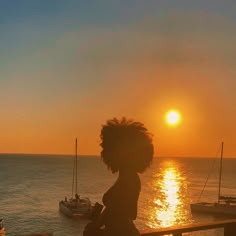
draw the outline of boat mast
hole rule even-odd
[[[76,137],[75,151],[76,155],[75,153],[75,194],[77,195],[78,194],[77,191],[77,183],[78,185],[77,177],[77,139]]]
[[[75,197],[74,196],[74,189],[75,191],[76,196],[77,194],[77,139],[76,137],[75,146],[75,155],[74,160],[73,173],[72,188],[72,194],[71,198]]]
[[[221,148],[221,153],[220,166],[219,181],[218,196],[218,205],[220,203],[220,199],[221,185],[221,178],[222,170],[222,166],[223,152],[224,144],[222,141]]]

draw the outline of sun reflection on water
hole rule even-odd
[[[175,225],[179,224],[183,224],[190,223],[189,220],[190,218],[189,203],[187,195],[187,181],[184,175],[181,171],[176,163],[172,161],[167,161],[162,163],[158,172],[153,175],[151,186],[153,191],[152,206],[153,206],[149,211],[150,220],[149,223],[149,227],[154,228],[166,227]]]

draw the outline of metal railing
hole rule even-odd
[[[230,219],[232,220],[227,220],[211,222],[197,223],[188,225],[171,227],[154,230],[144,231],[141,232],[141,236],[160,236],[167,235],[178,236],[182,236],[184,232],[185,233],[191,233],[189,232],[199,231],[212,229],[223,228],[224,230],[224,236],[236,236],[236,219]],[[203,231],[202,235],[204,235],[204,231]]]

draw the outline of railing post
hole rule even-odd
[[[226,224],[224,228],[224,236],[235,236],[236,232],[236,224],[234,223],[230,223],[232,224]]]

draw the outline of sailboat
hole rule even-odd
[[[74,161],[73,174],[72,189],[72,193],[71,198],[68,199],[67,197],[59,202],[59,210],[65,215],[71,217],[79,216],[82,217],[89,218],[93,208],[93,206],[89,198],[85,197],[82,198],[78,193],[77,169],[77,139],[76,137],[75,146],[75,154]]]
[[[216,214],[227,215],[236,216],[236,197],[230,196],[222,196],[221,193],[221,184],[222,168],[223,152],[224,148],[224,144],[222,141],[221,148],[221,153],[220,164],[219,177],[218,194],[218,198],[217,202],[199,202],[190,204],[191,210],[193,212],[205,213]]]

